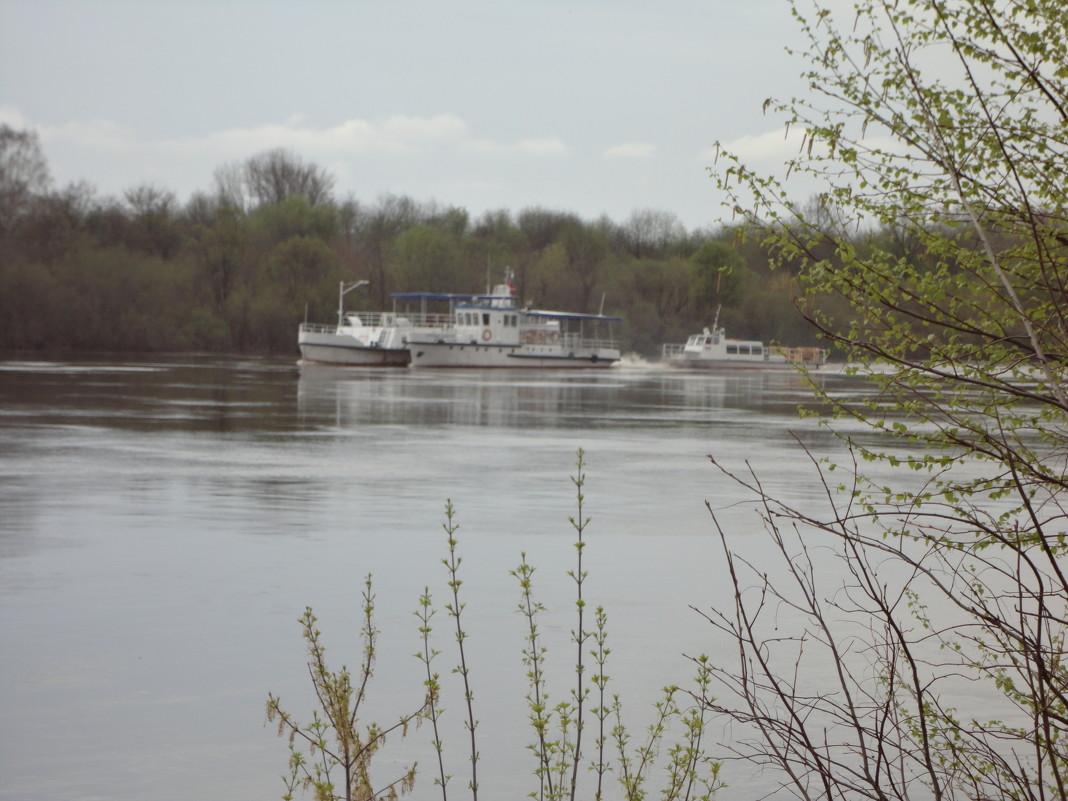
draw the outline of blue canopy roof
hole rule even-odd
[[[569,320],[596,320],[610,322],[619,322],[623,319],[618,317],[596,314],[573,313],[542,310],[524,310],[527,315],[532,316],[552,319]]]

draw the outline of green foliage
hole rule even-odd
[[[305,297],[328,284],[333,288],[334,282],[328,279],[334,275],[335,257],[333,251],[323,240],[308,236],[294,236],[279,243],[272,249],[268,258],[267,277],[277,285],[276,293],[292,308],[301,297]]]
[[[330,242],[339,234],[339,221],[337,209],[331,205],[312,205],[303,195],[289,195],[283,202],[260,206],[250,216],[250,224],[263,237],[270,242],[277,243],[296,237],[303,237]]]
[[[803,593],[801,600],[757,577],[763,593],[803,611],[808,629],[842,666],[835,685],[846,701],[813,700],[785,681],[770,657],[786,640],[770,646],[759,636],[764,608],[740,603],[736,615],[716,619],[758,668],[752,680],[721,676],[743,699],[741,716],[761,727],[757,758],[787,770],[797,788],[818,781],[827,796],[909,797],[919,787],[934,797],[1067,798],[1067,752],[1062,734],[1068,708],[1063,636],[1068,607],[1065,552],[1065,433],[1068,429],[1068,196],[1061,176],[1068,161],[1068,42],[1046,32],[1068,30],[1068,7],[1060,2],[999,3],[992,0],[861,0],[841,23],[827,7],[793,8],[809,43],[804,53],[814,100],[769,103],[804,140],[780,179],[758,175],[731,154],[722,153],[717,178],[749,225],[746,233],[800,280],[807,296],[807,315],[878,387],[866,404],[824,397],[838,412],[870,428],[875,435],[848,439],[856,467],[848,483],[825,480],[831,511],[819,519],[777,502],[746,476],[768,509],[764,522]],[[808,553],[818,532],[834,537],[855,581],[839,593],[816,592]],[[862,616],[881,692],[875,693],[842,658],[855,642],[831,624],[838,613]],[[982,687],[989,709],[961,714],[946,697],[963,678]],[[819,749],[804,742],[816,728],[776,729],[783,720],[765,701],[770,687],[791,721],[834,721],[819,731]],[[799,206],[786,196],[790,175],[805,175],[822,186],[814,202]],[[791,551],[783,519],[806,529],[806,541]],[[895,566],[911,577],[913,594],[886,577]],[[740,597],[744,587],[742,563],[730,562]],[[865,461],[884,472],[878,480],[865,476]],[[903,610],[899,598],[927,600]]]
[[[721,305],[732,305],[745,295],[745,285],[750,279],[749,272],[739,254],[724,243],[715,241],[704,243],[690,259],[695,273],[692,282],[693,299],[697,304],[714,310]]]
[[[363,655],[358,675],[354,678],[345,665],[334,671],[328,667],[317,619],[309,607],[299,621],[308,651],[308,669],[320,708],[313,711],[312,722],[303,725],[282,708],[280,698],[269,693],[266,707],[267,721],[278,723],[278,735],[288,738],[290,753],[288,775],[283,777],[285,788],[284,801],[291,801],[298,790],[311,791],[316,801],[383,801],[396,798],[413,790],[416,773],[415,765],[406,769],[401,777],[377,789],[373,785],[370,771],[373,758],[384,746],[389,735],[398,731],[403,737],[412,723],[418,723],[433,704],[433,691],[429,692],[423,705],[414,712],[402,715],[396,724],[384,728],[377,723],[361,724],[360,714],[374,670],[378,632],[374,625],[374,598],[371,579],[367,576],[363,597]]]
[[[469,284],[470,280],[463,276],[460,246],[456,235],[441,228],[428,225],[419,225],[408,229],[397,237],[393,247],[393,260],[395,280],[402,286],[419,287],[427,291],[448,292],[455,291],[456,286]]]

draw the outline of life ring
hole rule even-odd
[[[485,342],[489,342],[492,338],[492,332],[489,328],[485,328],[482,333],[482,340]]]

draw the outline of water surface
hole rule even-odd
[[[242,801],[280,796],[287,749],[264,724],[263,705],[272,690],[302,719],[312,707],[297,619],[306,605],[316,608],[332,659],[357,665],[360,599],[364,576],[373,573],[381,641],[370,711],[386,721],[419,700],[418,634],[412,613],[425,586],[445,605],[443,507],[452,501],[458,523],[485,798],[520,798],[532,790],[523,699],[522,637],[514,570],[524,552],[537,567],[537,592],[549,609],[545,631],[559,682],[570,682],[574,558],[575,460],[579,447],[587,454],[583,514],[588,517],[585,598],[608,609],[615,691],[625,694],[634,729],[645,725],[661,685],[685,682],[691,673],[685,653],[731,657],[690,608],[726,604],[719,549],[705,502],[716,508],[737,548],[762,542],[745,494],[710,465],[707,454],[739,470],[750,464],[779,496],[804,502],[815,494],[812,472],[797,438],[816,454],[836,452],[834,438],[795,412],[808,396],[800,378],[784,371],[717,376],[632,365],[592,372],[358,370],[300,366],[287,361],[184,358],[0,362],[0,705],[5,710],[0,746],[0,799],[225,799]],[[449,682],[456,660],[443,610],[434,624],[441,672]],[[429,768],[428,733],[424,729],[382,760],[419,758]],[[466,782],[461,731],[448,740],[458,793]],[[866,387],[829,370],[820,377],[836,392],[863,393]],[[730,798],[758,797],[760,785],[737,785]],[[446,703],[452,727],[459,725],[459,694]],[[415,797],[432,797],[428,773]]]

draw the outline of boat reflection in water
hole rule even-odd
[[[812,398],[804,377],[792,371],[758,371],[715,374],[668,370],[657,364],[625,363],[611,371],[523,370],[381,371],[301,364],[298,386],[298,411],[303,424],[331,425],[343,429],[382,425],[450,425],[516,428],[601,429],[656,424],[659,418],[672,427],[730,425],[735,432],[750,425],[768,426],[767,417],[752,418],[751,410],[780,417],[784,426],[797,424],[797,405]],[[832,377],[827,373],[815,377],[820,380]]]

